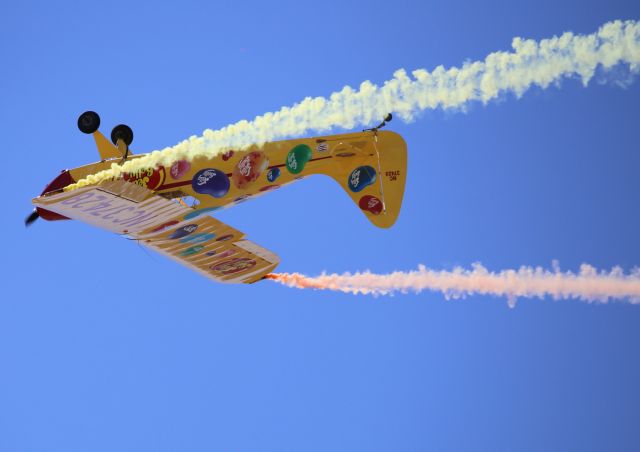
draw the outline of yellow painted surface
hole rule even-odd
[[[353,201],[358,209],[377,227],[387,228],[393,225],[399,214],[405,186],[407,166],[406,144],[400,135],[389,131],[368,132],[297,139],[268,143],[239,151],[231,151],[215,157],[174,162],[171,166],[145,169],[116,180],[65,192],[50,193],[32,200],[37,206],[131,237],[199,272],[220,282],[254,282],[273,270],[280,260],[276,255],[244,239],[244,234],[206,215],[269,192],[308,176],[323,175],[333,178]],[[110,167],[114,160],[108,160],[69,170],[75,181]],[[95,135],[102,157],[114,154],[110,149]],[[158,233],[157,226],[169,223],[168,227]],[[185,227],[193,230],[182,236]],[[221,241],[227,234],[233,237]],[[140,158],[143,154],[128,159]],[[188,237],[197,237],[195,242]]]
[[[172,168],[176,169],[180,165],[176,162],[173,167],[162,167],[132,174],[128,179],[165,196],[192,196],[200,201],[199,208],[223,208],[232,206],[241,200],[262,195],[304,177],[320,174],[333,177],[358,206],[364,196],[374,197],[384,203],[384,209],[377,214],[378,207],[366,205],[364,210],[358,207],[374,225],[385,228],[390,227],[396,220],[401,206],[407,172],[407,155],[406,144],[400,135],[390,131],[378,131],[376,144],[374,132],[364,132],[288,140],[269,143],[235,152],[228,158],[223,154],[210,159],[200,158],[190,162],[188,170],[176,177],[172,177]],[[197,173],[206,169],[214,169],[226,175],[229,180],[229,189],[224,195],[217,197],[193,191],[193,179]],[[349,188],[350,175],[359,167],[374,168],[376,180],[355,192]],[[269,163],[263,168],[253,167],[249,169],[257,179],[249,181],[233,173],[241,173],[242,159],[252,153],[258,153]],[[301,170],[296,173],[290,172],[291,165],[287,166],[287,160],[291,151],[301,144],[310,150],[311,160],[304,162],[296,162]],[[76,181],[110,167],[113,161],[92,164],[70,170],[71,175]],[[281,173],[273,182],[267,179],[269,171]],[[140,154],[127,158],[130,160],[144,156]],[[362,173],[361,178],[369,177]]]

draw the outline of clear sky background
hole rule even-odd
[[[437,292],[377,298],[291,289],[268,282],[244,286],[218,285],[121,237],[75,222],[38,222],[26,230],[22,220],[31,210],[30,200],[61,170],[98,160],[92,139],[76,130],[77,115],[88,109],[100,112],[103,134],[120,122],[134,128],[133,151],[144,152],[172,145],[207,128],[215,128],[368,80],[381,84],[396,70],[458,65],[510,47],[513,36],[540,39],[567,31],[590,34],[610,19],[640,19],[640,3],[631,1],[368,2],[181,2],[174,5],[124,2],[4,2],[0,8],[0,127],[4,162],[0,316],[0,451],[459,451],[637,451],[640,447],[640,364],[638,360],[640,308],[619,302],[596,306],[576,301],[520,300],[514,310],[502,298],[476,297],[448,302]],[[473,104],[467,113],[427,112],[410,125],[395,121],[389,127],[403,135],[409,146],[409,165],[405,201],[397,224],[387,231],[373,228],[333,180],[317,176],[221,213],[218,217],[282,257],[281,271],[318,272],[411,270],[421,263],[440,270],[479,261],[492,270],[559,261],[562,269],[577,270],[583,261],[607,269],[619,264],[627,271],[640,264],[639,82],[623,88],[601,74],[586,89],[575,79],[546,90],[532,89],[519,100],[509,94],[487,105]]]

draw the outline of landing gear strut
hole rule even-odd
[[[369,131],[373,131],[375,133],[393,119],[393,117],[392,113],[388,113],[382,122],[375,127],[366,129],[363,130],[363,132]]]
[[[88,134],[93,134],[97,144],[102,160],[120,157],[117,152],[108,144],[108,140],[98,131],[100,124],[100,117],[95,111],[86,111],[79,116],[77,124],[81,132]],[[129,152],[129,146],[133,140],[133,131],[128,125],[120,124],[113,128],[111,135],[111,140],[118,150],[123,162],[127,159]]]
[[[111,135],[111,140],[118,148],[122,152],[123,156],[123,163],[127,159],[129,150],[129,146],[133,140],[133,133],[132,129],[128,126],[124,124],[120,124],[113,128]]]

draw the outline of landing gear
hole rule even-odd
[[[96,142],[101,159],[101,162],[115,158],[122,158],[122,162],[125,162],[129,154],[129,146],[133,140],[133,131],[129,126],[122,124],[115,126],[111,133],[111,140],[115,146],[115,148],[110,144],[108,139],[103,134],[97,131],[100,125],[100,117],[95,111],[86,111],[79,116],[77,124],[80,131],[86,134],[92,134]]]
[[[120,124],[113,128],[111,135],[111,140],[113,144],[118,145],[118,140],[121,139],[128,147],[132,143],[133,139],[133,133],[132,129],[128,126],[123,124]]]
[[[129,151],[129,146],[133,140],[133,133],[132,129],[128,125],[120,124],[113,128],[111,135],[111,140],[118,148],[122,153],[123,157],[122,160],[122,164],[126,161]]]
[[[393,119],[393,117],[392,113],[388,113],[382,122],[375,127],[366,129],[363,130],[363,132],[369,131],[373,131],[375,133]]]
[[[98,114],[92,111],[86,111],[79,116],[77,123],[78,127],[80,131],[87,134],[91,134],[97,131],[99,127],[100,123],[100,118]]]

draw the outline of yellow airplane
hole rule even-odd
[[[228,283],[252,283],[262,279],[279,264],[279,256],[246,239],[244,234],[210,216],[212,212],[246,201],[313,174],[324,174],[336,180],[367,218],[378,227],[387,228],[393,225],[399,214],[405,186],[407,161],[406,144],[399,134],[378,130],[391,120],[390,114],[377,127],[357,133],[295,139],[255,145],[237,151],[231,150],[214,157],[174,161],[170,167],[157,167],[126,174],[119,178],[71,190],[63,189],[87,176],[109,168],[114,164],[142,157],[128,150],[133,138],[133,131],[124,124],[116,126],[111,132],[111,142],[99,131],[100,119],[96,112],[88,111],[78,117],[78,127],[82,132],[93,135],[101,158],[98,162],[61,172],[33,202],[35,209],[25,222],[27,226],[40,217],[47,220],[76,219],[131,238],[216,281]]]

